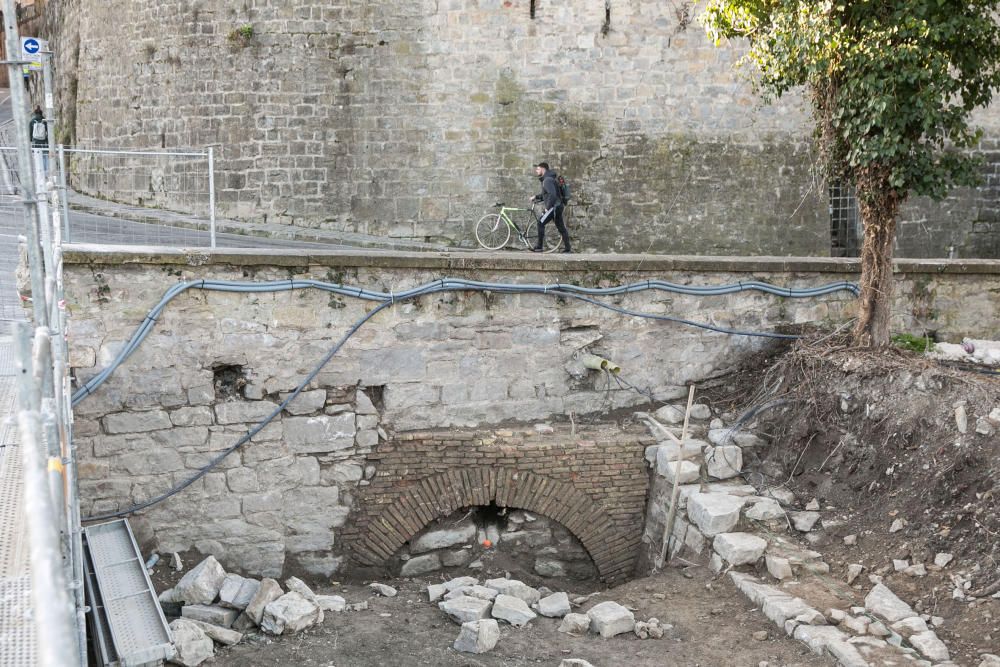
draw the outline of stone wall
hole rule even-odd
[[[831,249],[827,188],[816,180],[807,109],[795,94],[772,106],[762,106],[734,66],[741,47],[715,48],[696,21],[694,4],[636,0],[580,3],[510,0],[391,2],[308,0],[167,0],[139,3],[128,0],[51,0],[49,28],[60,60],[59,106],[70,139],[81,146],[155,149],[217,145],[217,191],[220,216],[471,245],[473,223],[496,201],[521,202],[538,187],[529,166],[544,158],[570,179],[576,193],[568,217],[579,248],[621,252],[827,256]],[[898,255],[942,258],[952,246],[959,257],[995,257],[998,232],[992,216],[1000,191],[995,179],[978,190],[961,189],[942,205],[916,200],[905,210]],[[979,115],[988,132],[982,148],[995,175],[1000,121],[994,109]]]
[[[477,503],[521,507],[561,522],[583,542],[602,575],[612,579],[628,569],[593,545],[605,539],[628,547],[633,525],[643,512],[631,503],[643,495],[631,466],[642,450],[598,444],[608,437],[521,439],[501,434],[505,424],[549,420],[561,425],[597,419],[609,410],[687,395],[683,383],[708,377],[766,345],[766,341],[629,316],[551,294],[439,293],[383,310],[355,334],[290,405],[244,447],[185,490],[135,517],[140,534],[162,552],[193,548],[216,555],[229,568],[270,575],[285,570],[332,574],[353,554],[357,565],[391,557],[428,523],[471,503],[440,487],[438,510],[420,516],[420,494],[409,493],[416,480],[448,480],[449,470],[476,467],[481,473]],[[139,349],[74,410],[84,514],[116,511],[155,496],[191,476],[273,411],[372,304],[316,290],[240,293],[191,289],[170,302]],[[853,276],[854,264],[841,260],[748,260],[617,256],[559,259],[526,255],[354,253],[146,252],[69,248],[65,274],[72,366],[78,384],[106,367],[168,288],[180,280],[218,279],[256,281],[310,278],[395,292],[447,276],[508,283],[610,285],[659,278],[690,285],[721,285],[751,278],[789,287],[810,287]],[[985,337],[1000,326],[1000,262],[947,262],[901,263],[896,328],[931,320],[944,338]],[[608,299],[618,307],[712,323],[716,326],[765,331],[814,323],[833,326],[853,314],[854,300],[845,293],[800,301],[751,292],[700,298],[669,293],[639,292]],[[564,495],[592,503],[586,515],[605,532],[595,535],[544,504],[537,485],[552,479]],[[647,395],[583,367],[578,356],[584,351],[610,358],[623,368],[619,378]],[[529,507],[504,500],[511,489],[494,476],[530,472]],[[418,437],[415,432],[453,428],[493,432],[473,447],[461,438]],[[382,505],[406,530],[360,530],[382,515]],[[411,508],[423,522],[413,521],[399,511]],[[569,458],[569,476],[554,463]]]

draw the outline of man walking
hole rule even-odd
[[[536,247],[532,249],[537,252],[544,249],[545,226],[551,220],[555,221],[556,228],[562,238],[562,252],[571,253],[570,239],[563,220],[563,211],[565,203],[562,199],[556,173],[551,170],[547,162],[539,162],[535,167],[535,172],[542,184],[542,192],[532,199],[544,203],[545,211],[539,222],[539,233]]]
[[[29,133],[32,149],[41,151],[43,166],[43,172],[47,174],[48,170],[48,151],[49,143],[47,122],[40,106],[36,106],[30,120],[29,127]]]

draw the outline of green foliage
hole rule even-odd
[[[922,354],[934,349],[934,343],[927,336],[917,336],[907,333],[893,335],[891,339],[894,345],[900,348]]]
[[[877,2],[858,0],[709,0],[702,20],[714,39],[746,37],[750,46],[745,61],[755,65],[757,91],[766,99],[776,98],[796,87],[805,86],[812,96],[821,148],[829,174],[853,183],[874,168],[888,174],[887,185],[902,201],[911,192],[940,200],[953,185],[975,185],[981,172],[979,160],[962,151],[976,146],[981,132],[969,126],[969,116],[975,108],[988,105],[1000,83],[1000,28],[995,17],[997,0],[896,0]]]
[[[254,28],[252,24],[245,24],[235,28],[229,32],[227,39],[231,42],[241,41],[245,43],[250,41],[253,37],[255,33]]]

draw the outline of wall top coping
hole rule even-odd
[[[859,274],[860,259],[850,258],[752,256],[688,256],[611,254],[541,255],[524,252],[482,252],[462,250],[430,252],[415,252],[362,249],[355,250],[271,249],[177,249],[147,246],[117,247],[89,244],[66,244],[63,250],[64,264],[101,265],[130,265],[244,266],[368,268],[462,270],[513,270],[556,273],[598,271],[664,272],[683,271],[744,273],[753,272],[801,272]],[[970,274],[1000,274],[1000,260],[978,259],[895,259],[895,273]]]

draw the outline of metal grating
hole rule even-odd
[[[122,519],[85,528],[86,544],[114,648],[123,666],[136,665],[170,658],[173,652],[170,633],[136,543],[126,520]]]
[[[36,663],[36,647],[35,626],[32,609],[30,575],[26,574],[18,577],[0,578],[0,665],[7,667],[33,667]]]
[[[860,241],[863,237],[863,226],[854,189],[850,186],[835,180],[829,187],[829,212],[831,224],[831,257],[858,257],[860,253]]]

